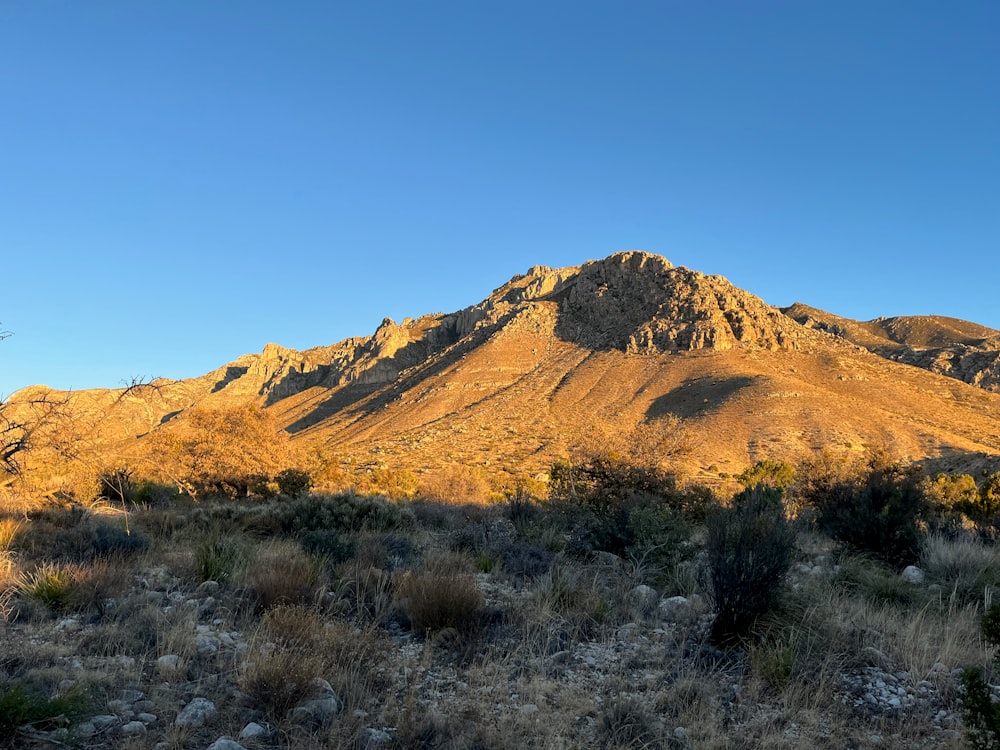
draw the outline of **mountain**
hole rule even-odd
[[[676,416],[690,451],[676,460],[676,468],[704,480],[733,475],[761,458],[797,460],[824,450],[855,455],[875,446],[946,469],[1000,469],[1000,404],[995,369],[966,382],[906,363],[951,361],[953,372],[970,373],[979,354],[985,362],[1000,333],[948,318],[886,319],[861,324],[798,305],[780,311],[719,277],[672,265],[665,258],[642,252],[625,252],[570,268],[534,267],[510,280],[481,302],[458,312],[393,322],[387,318],[372,335],[300,352],[270,345],[197,379],[156,383],[134,391],[79,392],[69,397],[93,414],[112,413],[121,433],[139,436],[181,424],[191,406],[255,402],[269,410],[300,445],[325,447],[355,470],[384,467],[426,472],[456,465],[513,477],[541,473],[574,445],[602,434],[625,433],[644,421]]]
[[[831,333],[886,358],[923,368],[995,392],[1000,392],[1000,331],[958,319],[938,316],[915,316],[885,317],[863,322],[841,317],[798,303],[781,311],[805,326]]]

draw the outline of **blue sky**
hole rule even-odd
[[[645,249],[706,273],[717,273],[777,306],[799,301],[853,318],[906,314],[946,314],[1000,327],[1000,13],[996,0],[947,2],[918,0],[571,2],[361,2],[222,0],[0,0],[0,323],[16,335],[0,343],[0,395],[37,382],[61,388],[113,387],[134,376],[191,377],[273,342],[300,349],[371,333],[381,320],[463,308],[531,265],[569,266],[625,249]]]

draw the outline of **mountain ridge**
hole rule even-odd
[[[154,389],[122,406],[117,391],[75,393],[70,398],[97,413],[115,403],[122,433],[140,436],[183,421],[190,408],[252,403],[269,410],[297,442],[331,451],[353,471],[403,467],[421,474],[455,464],[509,475],[538,474],[594,433],[620,431],[667,416],[680,420],[695,450],[678,462],[677,469],[700,477],[732,475],[754,461],[772,457],[795,461],[824,450],[851,454],[883,446],[902,456],[937,461],[940,466],[992,462],[1000,453],[1000,398],[985,375],[974,385],[905,360],[942,361],[941,349],[952,345],[988,358],[993,331],[966,321],[882,319],[863,324],[798,304],[781,310],[721,278],[674,265],[660,256],[631,250],[569,268],[534,267],[508,280],[482,301],[458,311],[382,322],[373,334],[299,352],[269,343],[260,354],[246,354],[197,379],[157,382]]]

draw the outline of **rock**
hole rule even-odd
[[[157,660],[157,667],[160,674],[164,679],[175,679],[182,676],[183,669],[180,656],[173,654],[161,656]]]
[[[146,725],[140,721],[131,721],[121,726],[121,732],[123,736],[130,737],[144,737],[148,732]]]
[[[218,711],[213,703],[207,699],[202,697],[194,698],[194,699],[184,707],[175,721],[175,725],[179,727],[197,729],[215,720],[218,715]]]
[[[333,718],[342,708],[342,704],[333,689],[327,681],[318,678],[313,680],[313,697],[304,701],[288,712],[288,718],[294,723],[315,728],[328,726],[332,722]]]
[[[902,572],[901,576],[903,580],[911,584],[918,585],[923,584],[926,577],[924,571],[918,567],[913,565],[908,565]]]
[[[92,736],[98,731],[93,721],[85,721],[76,725],[75,729],[74,729],[76,736],[83,738],[87,738]]]
[[[538,713],[539,709],[537,705],[532,703],[528,703],[521,706],[519,711],[522,716],[530,716]]]
[[[72,633],[77,632],[82,629],[82,625],[78,619],[72,618],[68,618],[62,620],[57,623],[56,628],[58,630],[67,633]]]
[[[220,737],[208,746],[207,750],[247,750],[244,746],[233,740],[227,737]]]
[[[652,613],[656,607],[660,596],[656,590],[646,585],[640,584],[631,590],[628,595],[628,601],[632,610],[638,614],[647,615]]]
[[[154,714],[146,712],[138,714],[136,718],[140,721],[148,725],[156,722],[157,716]]]
[[[199,656],[205,657],[214,655],[219,651],[221,644],[220,639],[211,634],[199,634],[195,640],[196,649]]]
[[[208,597],[214,597],[221,591],[221,585],[217,582],[213,580],[208,580],[203,582],[197,587],[196,592],[198,595]]]
[[[385,730],[372,728],[365,728],[364,735],[367,747],[375,746],[388,745],[393,742],[392,735]]]
[[[119,717],[114,715],[99,715],[91,718],[90,723],[94,726],[96,731],[102,731],[119,724],[120,722]]]
[[[146,695],[141,691],[133,689],[126,689],[121,691],[119,698],[122,701],[130,703],[135,703],[144,699]]]
[[[660,600],[659,607],[659,613],[661,618],[666,621],[680,623],[690,622],[694,617],[694,612],[690,600],[682,596],[674,596]]]
[[[256,740],[266,738],[269,733],[265,727],[256,722],[249,722],[241,731],[239,737],[240,740]]]

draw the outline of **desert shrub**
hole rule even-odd
[[[337,568],[337,574],[341,601],[351,613],[365,620],[382,623],[389,618],[393,597],[393,582],[392,575],[381,567],[374,566],[360,559],[351,559]]]
[[[343,532],[380,531],[408,528],[413,525],[413,515],[407,508],[379,496],[361,496],[350,493],[329,496],[313,495],[259,509],[255,523],[282,533],[298,535],[317,530],[331,530]]]
[[[14,544],[15,548],[30,558],[69,562],[80,562],[108,556],[128,556],[146,550],[149,541],[142,534],[119,525],[97,520],[93,516],[81,511],[59,511],[47,513],[31,520],[18,534]]]
[[[133,503],[135,489],[134,470],[127,467],[117,467],[100,473],[97,478],[99,491],[99,496],[116,503],[124,505]]]
[[[158,469],[166,476],[181,477],[186,488],[198,496],[231,498],[248,496],[252,477],[264,475],[269,477],[289,465],[296,457],[288,435],[280,426],[273,414],[252,404],[217,409],[198,407],[187,412],[183,424],[169,424],[149,436],[151,450],[157,455]]]
[[[74,567],[72,571],[70,590],[65,602],[68,608],[83,611],[95,611],[100,617],[105,614],[108,600],[119,595],[127,589],[130,578],[130,569],[119,559],[99,559]]]
[[[306,604],[316,598],[322,565],[319,560],[302,551],[293,541],[275,540],[259,548],[245,571],[247,587],[261,609],[269,609],[279,604]]]
[[[237,670],[237,682],[241,690],[274,721],[283,721],[288,711],[315,691],[315,680],[327,680],[338,696],[349,708],[368,705],[382,682],[378,669],[383,660],[385,651],[373,630],[354,629],[349,623],[338,621],[326,622],[319,612],[310,607],[281,605],[267,611],[251,638],[251,644]]]
[[[635,508],[630,512],[628,523],[633,535],[633,542],[629,550],[630,556],[647,568],[651,570],[652,578],[656,583],[661,583],[672,575],[678,564],[691,558],[694,552],[694,548],[691,542],[691,524],[677,511],[661,505],[647,505]]]
[[[913,584],[909,583],[883,561],[857,554],[847,554],[840,559],[837,574],[834,581],[838,587],[873,604],[906,607],[914,602],[916,592]]]
[[[93,696],[84,689],[78,688],[69,690],[56,697],[50,698],[21,682],[12,682],[0,687],[0,739],[11,740],[15,738],[19,729],[28,724],[32,730],[43,730],[58,727],[67,721],[74,722],[81,720],[95,706]]]
[[[977,538],[962,536],[950,538],[940,534],[931,534],[923,542],[921,549],[920,566],[925,572],[929,581],[939,584],[961,601],[970,602],[979,599],[987,588],[1000,586],[1000,559],[994,546],[985,544]]]
[[[250,497],[254,497],[262,499],[270,499],[274,497],[278,494],[279,490],[277,483],[267,474],[249,474],[244,479],[246,489],[244,494]]]
[[[719,510],[708,518],[707,552],[711,577],[711,590],[717,613],[712,626],[712,638],[717,643],[729,645],[748,635],[757,619],[771,609],[793,556],[795,540],[780,503],[775,507],[772,496],[762,487],[741,492],[730,508]]]
[[[549,571],[535,580],[532,590],[532,601],[542,612],[555,614],[582,638],[595,635],[600,626],[608,620],[611,615],[608,589],[598,573],[590,567],[570,562],[564,558],[557,557]]]
[[[299,498],[308,493],[313,484],[312,478],[307,471],[300,469],[294,469],[290,468],[279,472],[275,477],[275,481],[279,489],[280,493],[294,499]]]
[[[542,511],[541,506],[537,500],[529,491],[526,484],[522,482],[517,484],[513,491],[506,495],[502,508],[504,517],[511,521],[520,532],[538,519]]]
[[[418,492],[421,497],[445,503],[456,504],[472,504],[485,502],[490,496],[490,487],[483,471],[475,467],[452,465],[433,471],[420,478],[418,485]]]
[[[229,581],[239,565],[245,558],[245,543],[241,540],[228,535],[216,533],[210,533],[195,547],[195,575],[199,581],[206,581],[210,580],[222,583]]]
[[[778,488],[785,490],[792,486],[795,481],[796,475],[794,467],[787,462],[770,460],[762,460],[749,467],[735,478],[747,488],[762,485]]]
[[[967,735],[970,745],[977,750],[987,750],[1000,746],[1000,703],[994,702],[992,692],[989,685],[984,679],[980,670],[968,668],[963,671],[961,680],[963,689],[962,703]],[[993,604],[984,614],[981,620],[981,630],[984,638],[992,647],[1000,646],[1000,604]]]
[[[300,543],[304,551],[323,559],[332,567],[350,559],[355,554],[355,543],[354,539],[334,530],[317,529],[305,532],[300,539]]]
[[[600,747],[613,749],[624,748],[659,748],[664,746],[664,740],[655,720],[643,704],[637,700],[630,698],[620,698],[605,706],[598,718],[596,732],[597,739]]]
[[[419,632],[436,631],[451,627],[460,632],[466,631],[474,624],[484,605],[484,598],[473,575],[467,571],[469,566],[465,558],[452,554],[444,554],[426,559],[421,568],[404,572],[399,578],[396,589],[396,605],[409,622],[412,628]]]
[[[527,579],[536,578],[547,573],[551,567],[555,558],[555,554],[549,550],[536,544],[514,542],[501,546],[494,554],[502,568],[503,572],[516,578]]]
[[[27,574],[22,584],[22,591],[28,596],[55,610],[61,610],[67,608],[71,596],[75,570],[72,566],[46,563]]]
[[[901,465],[874,465],[862,478],[836,482],[824,487],[815,487],[808,499],[817,511],[817,521],[819,528],[837,540],[900,569],[917,560],[921,541],[921,525],[926,511],[926,501],[914,473]]]

